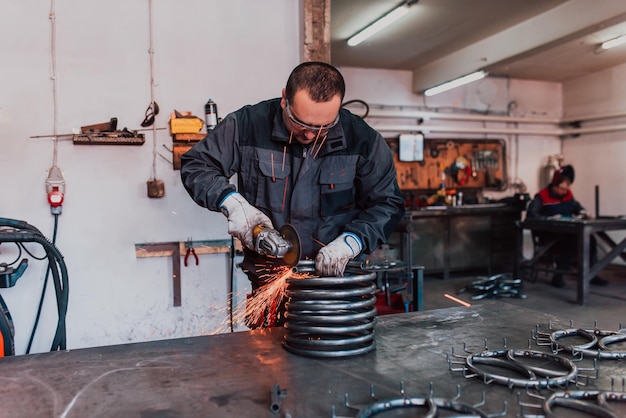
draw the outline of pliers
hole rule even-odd
[[[188,267],[188,259],[190,254],[192,254],[195,259],[195,264],[199,266],[199,259],[196,253],[191,239],[188,239],[186,243],[186,252],[184,260],[184,265]]]

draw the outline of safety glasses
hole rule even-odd
[[[142,127],[147,127],[151,126],[154,122],[155,120],[155,116],[158,115],[160,110],[158,105],[156,102],[152,102],[147,108],[145,113],[145,117],[141,124]]]
[[[289,102],[286,98],[286,109],[287,115],[291,122],[300,127],[306,130],[317,132],[325,131],[329,130],[333,127],[336,126],[339,121],[339,114],[337,114],[336,118],[331,124],[318,126],[314,125],[310,125],[303,122],[294,117],[290,110]]]

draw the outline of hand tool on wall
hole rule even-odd
[[[193,242],[192,242],[191,238],[189,238],[186,243],[186,252],[184,260],[184,264],[187,268],[188,264],[188,260],[190,255],[194,257],[196,266],[197,265],[199,265],[199,259],[193,246]]]

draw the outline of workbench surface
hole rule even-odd
[[[306,358],[289,353],[281,345],[285,329],[264,330],[102,347],[1,358],[0,416],[23,417],[139,417],[143,418],[198,417],[333,417],[333,413],[338,417],[356,417],[359,411],[345,407],[346,393],[350,404],[360,409],[375,402],[370,395],[371,384],[378,399],[401,398],[401,387],[407,397],[427,397],[431,382],[434,397],[453,398],[461,389],[461,400],[476,405],[484,392],[487,402],[483,409],[487,414],[502,411],[506,400],[508,404],[507,416],[518,416],[517,393],[525,391],[495,384],[486,385],[481,379],[463,377],[463,373],[449,369],[446,353],[463,354],[463,343],[472,352],[501,349],[505,341],[508,348],[528,348],[532,330],[536,327],[547,330],[551,320],[553,329],[570,328],[570,318],[560,318],[505,303],[486,301],[470,308],[459,307],[379,317],[375,330],[377,349],[367,354],[350,358]],[[591,382],[592,386],[610,390],[611,377],[626,376],[623,360],[603,362],[600,368],[600,378]],[[274,412],[270,411],[271,393],[276,384],[285,392]],[[599,324],[610,330],[620,326],[617,317],[616,324]],[[532,342],[531,349],[546,351]],[[595,326],[592,322],[575,326]]]

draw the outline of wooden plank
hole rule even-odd
[[[136,258],[161,257],[172,257],[173,303],[175,307],[181,306],[182,301],[181,290],[181,256],[185,256],[189,242],[194,248],[196,255],[207,254],[229,253],[231,248],[232,240],[229,239],[225,240],[213,240],[182,242],[146,243],[135,244]]]
[[[160,257],[168,257],[172,256],[173,252],[171,244],[178,245],[181,256],[186,253],[186,242],[173,242],[171,243],[141,243],[135,244],[136,256],[137,258]],[[205,240],[191,241],[197,255],[206,254],[230,253],[231,240],[226,238],[225,240]],[[235,250],[241,250],[241,245],[237,239],[235,245]]]

